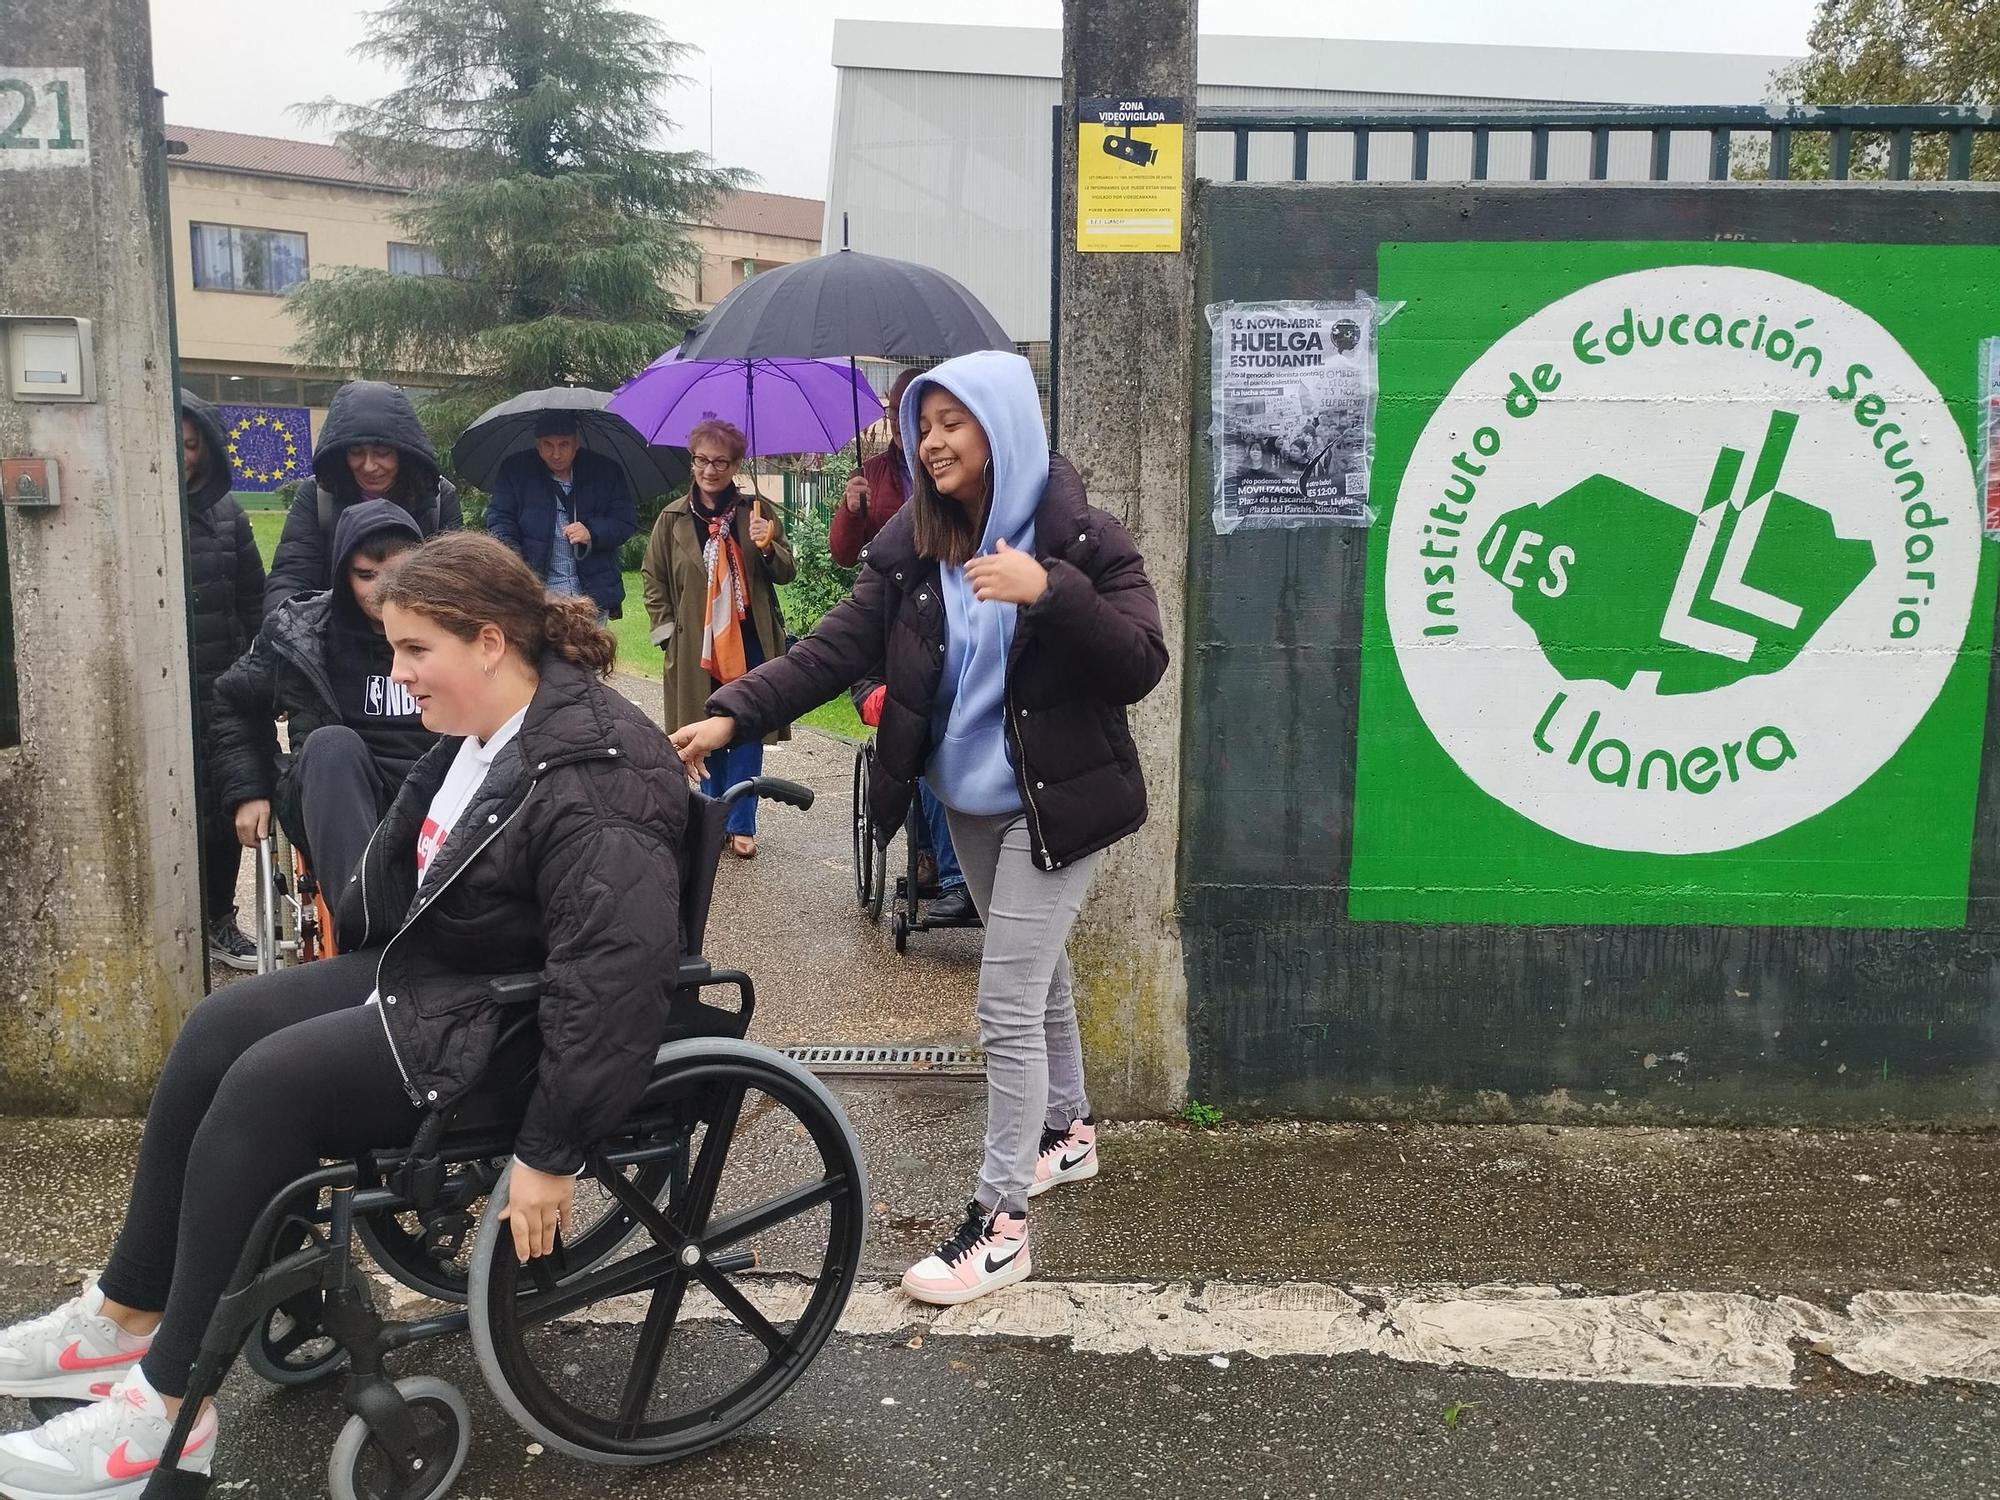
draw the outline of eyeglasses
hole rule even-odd
[[[741,460],[734,458],[717,458],[695,456],[690,459],[693,467],[703,469],[727,469],[736,466]]]

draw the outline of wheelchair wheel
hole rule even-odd
[[[691,1039],[662,1048],[646,1099],[679,1114],[689,1139],[690,1171],[677,1176],[663,1211],[643,1214],[640,1232],[591,1271],[558,1284],[538,1262],[520,1266],[496,1210],[506,1202],[507,1180],[495,1188],[473,1258],[470,1311],[475,1350],[493,1394],[527,1431],[552,1447],[594,1463],[637,1465],[678,1458],[717,1443],[750,1421],[793,1383],[832,1334],[858,1272],[869,1197],[857,1142],[837,1102],[806,1069],[765,1049],[730,1039]]]
[[[854,798],[852,816],[852,840],[858,902],[873,922],[879,922],[884,907],[887,872],[886,850],[876,843],[868,808],[867,788],[874,762],[873,742],[863,744],[856,752],[854,776]]]
[[[469,1409],[461,1393],[447,1382],[431,1377],[412,1377],[395,1382],[396,1391],[408,1405],[416,1430],[424,1467],[417,1474],[405,1474],[389,1452],[378,1443],[361,1415],[351,1416],[337,1439],[327,1465],[330,1500],[436,1500],[447,1493],[463,1469],[470,1443]]]
[[[867,786],[873,746],[864,742],[855,752],[853,771],[853,795],[851,819],[851,834],[855,887],[858,903],[865,908],[869,902],[874,883],[875,850],[867,809]]]
[[[427,1218],[413,1211],[372,1215],[356,1220],[356,1233],[380,1267],[405,1286],[441,1301],[463,1304],[467,1297],[467,1266],[484,1207],[477,1201],[507,1164],[504,1158],[490,1162],[461,1164],[453,1169],[455,1175],[480,1170],[485,1179],[471,1182],[464,1204],[436,1209]],[[574,1235],[564,1243],[565,1277],[582,1272],[612,1252],[636,1229],[638,1221],[600,1182],[580,1180],[573,1215]],[[644,1161],[625,1169],[625,1177],[651,1204],[664,1201],[677,1157]]]
[[[244,1348],[244,1359],[250,1368],[269,1383],[286,1389],[315,1385],[343,1369],[348,1352],[324,1332],[320,1322],[323,1294],[315,1288],[273,1309],[249,1336]],[[290,1219],[280,1225],[265,1260],[268,1264],[305,1248],[321,1238],[319,1230],[303,1220]],[[351,1273],[351,1283],[372,1306],[373,1296],[366,1279],[356,1270]]]

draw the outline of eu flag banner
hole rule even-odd
[[[219,405],[234,490],[268,492],[310,473],[311,442],[309,412],[307,408],[254,405]]]

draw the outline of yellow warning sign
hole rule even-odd
[[[1184,114],[1182,100],[1170,98],[1084,98],[1078,104],[1077,250],[1089,252],[1177,252],[1182,248],[1183,150]]]

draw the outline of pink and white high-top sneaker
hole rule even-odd
[[[1059,1184],[1093,1179],[1098,1173],[1097,1131],[1093,1117],[1087,1116],[1072,1122],[1066,1129],[1044,1128],[1034,1180],[1028,1190],[1028,1196],[1032,1198]]]
[[[1028,1277],[1032,1269],[1025,1214],[989,1213],[975,1201],[967,1205],[966,1217],[955,1234],[932,1255],[912,1266],[902,1277],[902,1289],[915,1300],[931,1305],[948,1306],[967,1302]]]

